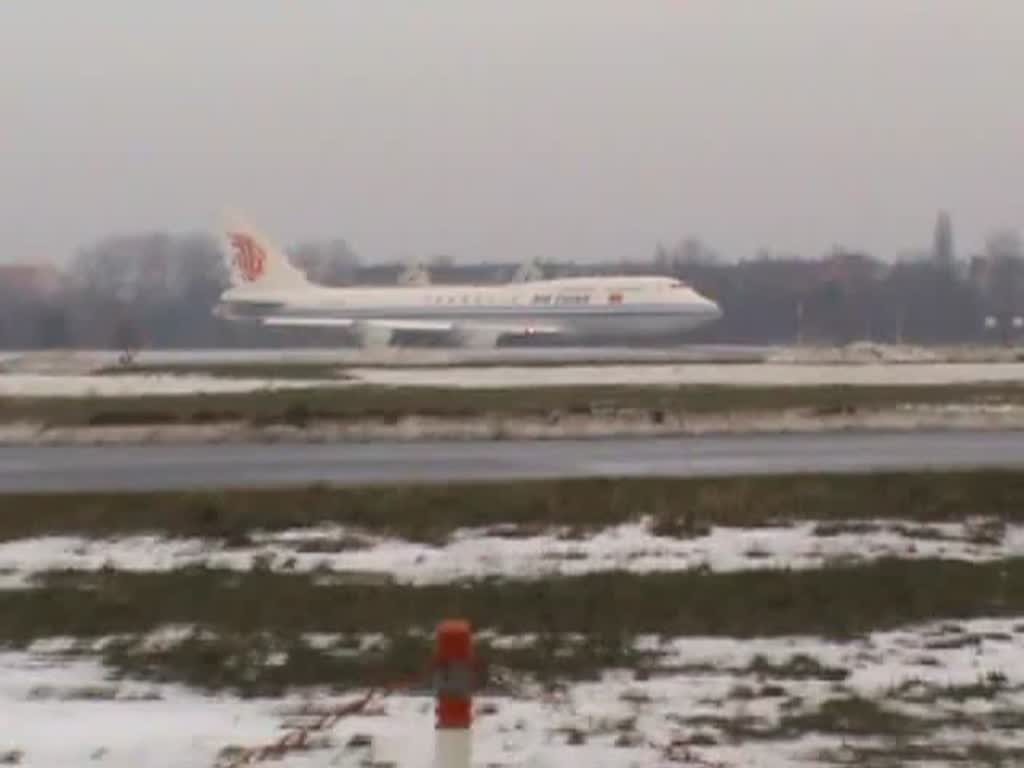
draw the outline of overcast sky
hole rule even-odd
[[[207,229],[226,206],[244,211],[282,243],[344,235],[367,260],[449,253],[461,259],[646,257],[656,243],[696,233],[731,256],[749,255],[762,244],[815,256],[838,242],[886,255],[927,243],[938,207],[951,209],[961,247],[977,246],[991,228],[1024,223],[1024,0],[358,0],[278,1],[6,0],[0,8],[0,260],[59,258],[107,232]]]

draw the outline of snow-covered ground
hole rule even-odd
[[[198,393],[245,393],[263,389],[366,384],[392,386],[467,388],[507,388],[545,386],[636,385],[651,386],[707,385],[753,386],[818,386],[823,385],[880,386],[947,385],[981,383],[1024,383],[1024,362],[966,363],[925,362],[913,364],[871,363],[696,363],[672,364],[588,364],[461,366],[457,365],[397,367],[383,366],[347,368],[345,378],[276,379],[268,378],[226,378],[196,373],[130,374],[107,375],[80,370],[58,372],[0,371],[0,397],[85,397],[167,395]]]
[[[658,665],[645,677],[611,671],[597,682],[572,685],[550,694],[525,684],[513,695],[477,697],[473,765],[542,768],[688,765],[745,768],[787,768],[794,766],[860,765],[854,750],[882,746],[896,754],[914,748],[934,755],[913,764],[933,766],[960,765],[972,744],[995,750],[1024,749],[1024,728],[1020,727],[1024,695],[1024,628],[1010,620],[982,619],[879,632],[844,644],[804,636],[743,641],[724,638],[646,639],[645,649],[661,653]],[[272,744],[291,728],[310,721],[300,713],[359,698],[357,693],[335,700],[309,692],[275,700],[204,696],[177,686],[110,681],[99,664],[86,658],[69,657],[41,643],[25,651],[0,653],[0,760],[33,768],[71,768],[87,764],[118,768],[169,768],[228,765],[239,750]],[[382,699],[373,707],[312,735],[310,750],[289,753],[281,764],[297,767],[391,765],[401,768],[428,768],[432,763],[433,703],[424,696],[401,694]],[[896,717],[906,726],[886,737],[868,726],[884,731]]]
[[[184,367],[229,364],[239,365],[282,364],[325,364],[373,366],[480,365],[519,363],[528,364],[681,362],[738,361],[756,362],[787,353],[787,349],[745,345],[687,345],[682,347],[638,348],[617,346],[534,348],[425,348],[409,347],[357,348],[353,347],[253,349],[148,349],[140,351],[134,358],[135,365]],[[121,365],[121,350],[49,350],[22,352],[0,352],[0,368],[14,372],[35,373],[85,373]],[[970,361],[998,361],[1012,358],[1006,348],[988,350],[970,357]],[[886,355],[885,359],[906,359],[907,352]],[[823,360],[824,349],[818,349],[813,353],[818,360]],[[838,353],[849,359],[849,352],[836,349]],[[940,354],[926,359],[939,360],[946,359]],[[923,359],[920,353],[911,353],[916,360]]]
[[[164,571],[194,565],[250,571],[254,566],[280,571],[370,574],[412,585],[435,584],[486,578],[526,579],[614,570],[636,572],[675,571],[702,568],[720,572],[765,568],[813,569],[832,564],[865,562],[885,557],[955,559],[979,562],[1016,556],[1024,551],[1024,526],[981,519],[958,523],[921,524],[897,521],[868,521],[843,524],[805,522],[788,526],[744,528],[715,527],[692,536],[682,532],[653,530],[650,521],[619,525],[585,536],[574,536],[568,530],[532,534],[511,528],[459,530],[445,543],[437,546],[374,536],[334,525],[252,535],[250,545],[229,548],[204,539],[169,539],[151,535],[103,539],[58,536],[0,542],[0,588],[28,587],[34,575],[55,570],[94,571],[103,568],[136,572]]]
[[[422,386],[468,388],[498,388],[548,386],[636,385],[659,386],[694,385],[769,386],[872,385],[903,386],[1010,382],[1024,384],[1024,363],[1001,363],[843,364],[737,363],[733,364],[629,365],[566,365],[554,367],[523,366],[386,368],[359,367],[347,369],[347,374],[364,383],[398,386]]]
[[[0,373],[0,397],[96,397],[182,395],[191,394],[244,393],[273,389],[290,389],[342,385],[344,381],[312,379],[304,380],[286,379],[228,378],[197,374],[120,374],[115,376],[94,374],[58,374]]]
[[[500,669],[494,671],[503,684],[477,698],[474,737],[474,768],[652,767],[789,768],[903,764],[931,768],[981,764],[1024,765],[1024,617],[935,621],[838,641],[817,637],[641,637],[637,647],[647,659],[636,671],[608,670],[597,680],[548,690]],[[153,534],[99,540],[65,534],[0,542],[0,589],[30,589],[33,575],[59,569],[151,572],[204,563],[212,567],[368,574],[409,584],[443,584],[488,577],[527,578],[613,570],[648,571],[705,568],[720,572],[767,568],[809,568],[888,557],[991,561],[1024,553],[1024,526],[980,517],[952,524],[884,520],[803,522],[790,525],[694,530],[650,518],[594,531],[519,528],[509,525],[459,530],[436,546],[370,534],[358,529],[330,525],[251,534],[232,548],[204,539],[175,539]],[[339,696],[309,688],[282,697],[245,699],[226,693],[210,695],[180,685],[114,679],[98,659],[113,638],[49,637],[22,648],[0,648],[0,763],[35,768],[137,768],[229,768],[249,749],[270,745],[333,706],[358,700],[363,691]],[[422,691],[401,690],[311,736],[308,747],[270,763],[295,768],[429,768],[432,759],[433,703]],[[168,647],[189,637],[192,627],[167,625],[144,638],[146,647]],[[325,634],[303,638],[320,650],[352,652],[351,637]],[[535,637],[491,637],[492,647],[523,647]],[[869,763],[870,750],[885,750],[890,762]],[[380,639],[364,635],[364,648]]]
[[[1024,405],[1005,403],[953,403],[942,405],[913,404],[822,413],[809,407],[757,412],[729,411],[718,413],[665,413],[655,409],[627,409],[611,414],[569,413],[554,419],[544,416],[490,414],[460,417],[431,417],[416,414],[393,419],[370,416],[361,419],[312,421],[302,426],[287,424],[255,424],[244,421],[228,421],[199,424],[49,426],[31,422],[0,423],[0,444],[85,444],[89,445],[147,443],[255,443],[271,441],[326,443],[374,441],[553,439],[659,437],[694,435],[808,433],[879,430],[884,431],[961,430],[1024,431]]]
[[[200,366],[215,364],[300,364],[321,363],[363,366],[478,365],[503,364],[663,363],[729,361],[795,363],[938,363],[942,362],[983,363],[1020,361],[1022,347],[991,345],[918,346],[907,344],[886,344],[862,341],[840,346],[783,345],[693,344],[675,347],[642,348],[618,346],[532,348],[528,347],[502,347],[489,349],[392,347],[385,348],[305,347],[266,349],[145,349],[138,352],[134,362],[144,365]],[[122,350],[75,350],[18,351],[0,352],[0,368],[22,372],[83,372],[118,365]]]

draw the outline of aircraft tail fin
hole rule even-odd
[[[545,272],[544,267],[539,258],[534,259],[524,262],[518,267],[512,277],[512,282],[519,283],[527,283],[545,279]]]
[[[408,286],[426,286],[431,284],[431,278],[429,270],[425,264],[418,260],[411,260],[402,269],[398,277],[398,284]]]
[[[312,287],[305,274],[293,265],[285,254],[276,249],[268,239],[252,227],[242,223],[238,216],[225,216],[222,247],[228,262],[232,288],[255,292],[271,290],[299,290]]]

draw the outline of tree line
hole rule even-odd
[[[841,344],[860,341],[927,344],[1022,340],[1024,305],[1024,243],[1017,232],[995,232],[978,252],[962,259],[955,254],[949,217],[941,216],[932,248],[895,260],[883,260],[866,253],[840,248],[816,260],[764,252],[747,259],[728,260],[696,238],[656,247],[649,260],[615,262],[551,261],[534,264],[533,274],[549,277],[594,274],[655,274],[676,276],[720,303],[725,315],[719,322],[686,336],[659,340],[666,343],[699,342],[759,344]],[[66,347],[117,348],[337,345],[348,343],[337,331],[271,330],[220,321],[211,311],[227,283],[227,270],[215,240],[203,235],[148,234],[110,237],[80,250],[61,272],[59,291],[42,296],[0,277],[0,348]],[[365,264],[343,239],[330,242],[302,244],[290,250],[291,258],[316,282],[331,285],[399,283],[408,265],[396,263]],[[448,256],[435,256],[424,261],[434,283],[488,283],[513,279],[522,264],[480,262],[463,264]]]

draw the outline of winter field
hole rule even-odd
[[[768,346],[695,344],[678,347],[581,347],[461,349],[396,347],[362,349],[341,347],[254,349],[144,349],[133,354],[133,363],[139,366],[200,369],[220,365],[249,366],[352,366],[383,367],[528,365],[548,366],[577,365],[715,363],[863,364],[868,363],[1004,363],[1021,362],[1021,348],[1011,346],[964,345],[943,347],[855,342],[844,346]],[[28,372],[83,372],[114,368],[121,363],[122,350],[0,351],[0,368]]]
[[[331,364],[270,362],[165,368],[103,369],[89,372],[0,370],[0,443],[202,442],[420,440],[577,438],[870,429],[881,430],[952,429],[1014,430],[1024,428],[1024,363],[866,363],[862,364],[736,363],[522,366],[405,367],[345,368]]]
[[[433,705],[424,672],[436,621],[453,615],[471,618],[487,671],[476,703],[475,766],[1004,766],[1024,761],[1024,480],[1011,472],[951,474],[548,482],[420,488],[157,494],[6,496],[0,502],[0,763],[27,766],[230,766],[261,763],[261,747],[300,742],[277,756],[274,764],[301,766],[430,766]]]
[[[240,350],[147,350],[136,354],[126,366],[119,352],[104,350],[62,350],[0,354],[0,397],[149,396],[206,393],[242,393],[264,388],[370,385],[459,388],[564,387],[591,385],[596,379],[609,386],[908,386],[1024,382],[1024,351],[1010,347],[965,347],[935,348],[857,343],[842,347],[753,347],[710,345],[660,349],[594,348],[439,350],[395,347],[381,350],[326,349]]]
[[[130,369],[80,373],[0,372],[0,397],[101,397],[241,393],[275,389],[371,386],[459,389],[500,389],[546,387],[582,387],[598,382],[605,386],[638,387],[726,386],[737,387],[820,387],[824,386],[897,387],[1024,383],[1024,362],[1005,363],[925,363],[911,364],[873,363],[857,364],[727,363],[596,365],[520,366],[366,367],[212,366],[205,371],[176,368]]]
[[[473,764],[492,766],[753,766],[759,768],[805,765],[1014,765],[1024,758],[1024,676],[1019,665],[1024,649],[1024,628],[1006,620],[976,620],[922,625],[868,635],[846,644],[799,636],[766,640],[724,641],[720,638],[649,639],[663,666],[637,679],[636,673],[608,671],[598,679],[548,690],[529,685],[503,695],[487,694],[477,698]],[[5,763],[59,767],[84,765],[171,767],[239,764],[245,749],[274,743],[287,728],[312,720],[326,706],[359,698],[309,690],[276,698],[208,696],[177,684],[112,681],[108,672],[79,649],[69,650],[50,642],[21,652],[0,654],[0,693],[4,708]],[[431,766],[433,705],[426,690],[383,697],[371,707],[310,738],[306,747],[278,758],[272,763],[299,766]]]

